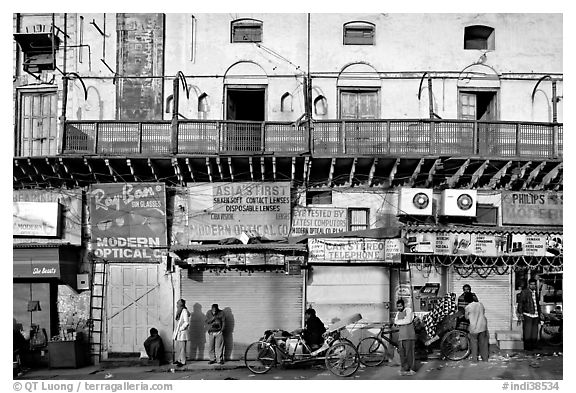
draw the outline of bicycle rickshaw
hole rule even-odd
[[[244,358],[245,364],[250,371],[256,374],[263,374],[269,371],[273,366],[311,363],[324,361],[327,368],[333,375],[347,377],[354,374],[359,369],[360,361],[356,347],[348,339],[342,338],[340,333],[346,326],[362,319],[360,313],[328,327],[324,335],[324,343],[319,349],[312,349],[304,341],[301,334],[294,335],[289,332],[280,329],[274,330],[267,330],[262,338],[247,347]]]

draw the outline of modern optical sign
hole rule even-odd
[[[60,221],[61,205],[56,202],[13,202],[13,236],[38,237],[57,237],[60,233]]]

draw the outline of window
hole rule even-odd
[[[262,34],[263,26],[262,22],[257,20],[251,19],[242,19],[231,22],[231,42],[235,43],[242,42],[262,42]]]
[[[477,208],[476,223],[480,225],[498,225],[498,207],[493,205],[485,204],[477,204]]]
[[[378,91],[370,90],[342,90],[340,93],[340,119],[374,119],[378,118]]]
[[[369,229],[369,208],[348,208],[348,216],[349,230],[352,231]]]
[[[479,25],[465,27],[464,38],[464,49],[491,50],[495,50],[495,33],[493,28],[487,26]]]
[[[332,193],[329,189],[328,191],[307,191],[306,196],[306,204],[308,205],[325,204],[332,204]]]
[[[325,97],[321,95],[314,100],[314,110],[316,115],[326,115],[327,113],[327,102]]]
[[[343,41],[344,45],[374,45],[375,29],[375,25],[371,23],[367,22],[349,22],[344,25],[343,34]]]
[[[209,107],[208,96],[206,93],[203,93],[199,96],[198,101],[198,110],[199,118],[202,119],[207,119],[207,115],[209,111]]]
[[[293,111],[292,104],[292,96],[290,93],[286,92],[281,98],[281,112],[291,112]]]

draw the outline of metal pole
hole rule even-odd
[[[312,84],[310,72],[310,59],[311,47],[310,49],[311,39],[310,31],[311,25],[310,23],[311,17],[309,12],[307,15],[307,67],[306,82],[304,86],[306,90],[305,93],[305,115],[307,124],[308,142],[308,150],[311,154],[313,145],[312,136],[312,129],[311,125],[312,119]]]
[[[68,14],[64,13],[64,26],[63,49],[63,75],[62,80],[63,84],[62,97],[62,109],[60,121],[61,121],[61,127],[60,150],[60,154],[63,153],[65,137],[66,127],[67,106],[68,90],[67,64],[66,60],[67,52],[67,15]],[[54,41],[54,33],[55,29],[54,20],[54,15],[53,13],[52,39],[54,62],[56,62],[55,56]]]
[[[177,154],[178,150],[177,136],[178,134],[178,123],[179,101],[179,80],[177,75],[173,81],[173,99],[172,104],[173,106],[172,111],[171,134],[171,146],[172,154]]]
[[[432,91],[432,81],[431,77],[428,77],[428,87],[429,107],[429,115],[430,119],[433,119],[434,117],[433,96]]]

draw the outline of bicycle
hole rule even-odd
[[[391,337],[392,333],[396,333],[400,330],[394,327],[393,329],[391,324],[383,324],[377,335],[364,338],[358,344],[357,349],[361,364],[370,367],[380,366],[384,361],[388,360],[388,355],[390,355],[389,346],[393,347],[392,355],[394,350],[398,350],[398,343],[394,342]]]

